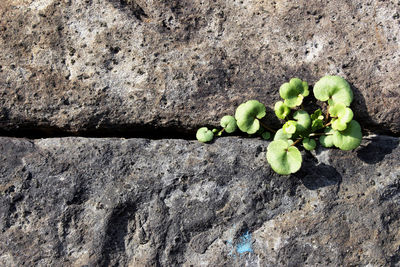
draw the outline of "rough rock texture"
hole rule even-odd
[[[341,75],[351,83],[355,96],[352,107],[364,130],[400,136],[400,2],[375,0],[335,1],[191,0],[0,0],[0,135],[69,134],[104,136],[141,132],[147,138],[153,135],[164,140],[101,138],[60,138],[32,140],[0,137],[0,266],[329,266],[400,266],[400,155],[399,138],[373,134],[363,140],[362,146],[351,152],[321,149],[313,154],[303,152],[303,168],[290,177],[276,175],[268,166],[265,157],[267,142],[256,139],[236,138],[219,138],[211,146],[188,140],[164,139],[167,133],[177,138],[203,125],[217,125],[221,116],[234,112],[237,105],[249,99],[257,99],[266,104],[272,125],[277,122],[271,108],[279,98],[278,87],[292,77],[299,77],[313,84],[323,75]]]
[[[257,99],[264,102],[270,109],[279,97],[278,88],[282,83],[295,76],[305,79],[313,84],[325,74],[344,76],[352,85],[356,96],[353,105],[357,119],[366,130],[400,135],[399,71],[400,67],[400,3],[396,1],[347,1],[343,0],[331,1],[302,0],[298,1],[232,0],[166,0],[1,0],[0,7],[0,130],[35,129],[59,129],[72,132],[78,132],[110,129],[115,131],[138,130],[137,126],[146,127],[177,128],[181,131],[191,131],[200,125],[209,124],[216,125],[222,115],[233,112],[235,107],[244,100]]]
[[[351,152],[324,149],[317,151],[315,155],[305,154],[303,167],[298,174],[288,177],[275,175],[266,163],[265,154],[267,142],[255,139],[221,138],[210,146],[193,141],[175,140],[62,138],[54,139],[29,140],[0,137],[0,266],[256,266],[398,266],[400,262],[400,156],[399,139],[385,136],[370,136],[364,139],[361,147]]]

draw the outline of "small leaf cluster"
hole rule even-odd
[[[239,105],[235,112],[235,116],[227,115],[223,117],[220,121],[220,126],[223,128],[219,130],[217,129],[210,130],[206,127],[199,128],[197,132],[196,137],[200,142],[209,142],[213,140],[214,136],[221,136],[225,132],[229,134],[234,132],[238,129],[241,131],[250,135],[257,135],[267,140],[270,138],[271,134],[262,127],[260,121],[266,114],[266,108],[263,104],[256,100],[250,100],[246,102]]]
[[[316,99],[325,103],[324,113],[320,108],[309,114],[303,107],[303,100],[310,94],[308,83],[297,78],[293,78],[279,88],[279,93],[282,99],[275,104],[274,109],[275,115],[284,122],[280,129],[274,130],[269,127],[266,118],[266,107],[257,100],[250,100],[238,106],[234,116],[226,115],[221,120],[221,130],[216,129],[208,130],[205,126],[199,129],[195,137],[201,142],[210,142],[215,136],[221,136],[223,132],[232,133],[238,129],[250,135],[257,135],[267,140],[273,135],[273,139],[268,145],[266,158],[272,169],[279,174],[286,175],[297,172],[301,168],[302,160],[301,152],[297,146],[309,151],[315,149],[318,141],[323,147],[336,147],[342,150],[352,150],[360,145],[362,137],[360,124],[353,119],[353,112],[349,107],[353,99],[353,93],[348,82],[340,76],[325,76],[314,85],[313,92]]]

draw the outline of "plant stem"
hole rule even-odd
[[[328,121],[329,119],[329,106],[325,101],[324,104],[324,109],[326,113],[325,117],[325,121]]]
[[[217,136],[221,136],[222,134],[225,130],[225,128],[224,128],[218,132],[217,135]]]
[[[298,143],[304,139],[302,138],[297,139],[293,144],[292,142],[291,146],[294,146]]]
[[[310,136],[308,137],[319,136],[326,136],[333,135],[333,133],[312,133],[308,135]]]
[[[332,121],[328,123],[323,126],[326,127],[330,125],[331,125]]]
[[[276,133],[276,131],[272,129],[260,120],[259,121],[261,125],[261,126],[270,131],[274,133]]]
[[[319,136],[326,135],[325,133],[312,133],[308,135],[310,136],[309,137],[315,136]]]
[[[328,121],[329,120],[329,116],[328,107],[326,113],[325,121]]]

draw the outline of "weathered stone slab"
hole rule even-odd
[[[341,75],[352,84],[355,95],[353,106],[357,118],[365,129],[378,132],[400,133],[400,81],[399,77],[400,61],[400,6],[398,1],[322,1],[308,0],[294,1],[226,0],[210,1],[192,0],[188,1],[100,0],[1,0],[0,8],[0,129],[59,129],[74,132],[100,129],[135,130],[144,127],[176,128],[181,131],[190,131],[204,124],[216,125],[222,115],[233,112],[238,103],[251,99],[259,99],[271,109],[279,97],[278,87],[292,77],[299,77],[313,84],[323,75]]]
[[[181,140],[105,139],[66,138],[33,140],[0,138],[0,266],[235,266],[367,266],[394,266],[400,264],[400,156],[399,139],[385,136],[369,136],[356,151],[320,150],[314,155],[304,155],[304,164],[300,172],[289,177],[275,175],[266,164],[265,153],[267,142],[253,139],[221,138],[211,145]]]

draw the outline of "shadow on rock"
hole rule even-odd
[[[263,119],[264,123],[273,129],[280,129],[282,124],[280,120],[276,117],[275,112],[274,110],[267,106],[266,107],[266,115]]]
[[[354,113],[354,119],[359,122],[362,128],[370,132],[374,132],[380,134],[392,134],[392,132],[388,129],[386,127],[382,127],[382,124],[375,121],[376,117],[374,120],[370,115],[370,113],[368,110],[365,99],[361,91],[350,82],[349,83],[350,85],[354,95],[353,101],[350,107],[351,108],[353,109]]]
[[[367,145],[363,145],[357,152],[358,158],[366,163],[371,164],[375,164],[383,160],[386,155],[391,153],[399,144],[399,138],[395,138],[387,136],[375,136],[371,138],[370,137],[370,141]]]
[[[303,158],[303,165],[299,172],[294,175],[299,178],[305,187],[311,190],[315,190],[324,187],[328,186],[337,185],[338,189],[342,181],[342,177],[338,171],[333,167],[323,163],[318,164],[317,160],[309,152]]]

